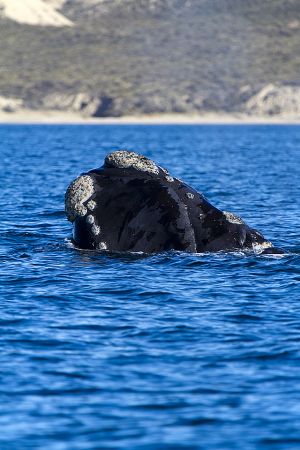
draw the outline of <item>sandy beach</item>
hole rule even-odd
[[[201,115],[173,114],[144,115],[136,116],[109,117],[101,118],[83,117],[75,113],[58,111],[36,111],[23,109],[15,112],[8,112],[0,111],[0,124],[300,124],[300,116],[293,116],[289,115],[279,116],[251,116],[244,114],[227,114],[209,113]]]

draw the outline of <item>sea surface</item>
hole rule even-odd
[[[299,268],[300,126],[242,125],[234,126],[54,125],[1,125],[0,130],[0,261],[0,450],[39,449],[45,450],[110,449],[148,450],[159,449],[247,450],[300,449],[300,311]],[[217,207],[236,213],[287,252],[284,256],[260,255],[237,253],[193,254],[174,252],[149,255],[116,254],[77,250],[71,243],[72,228],[64,213],[64,194],[69,182],[82,172],[101,165],[107,152],[121,148],[144,153],[203,193]]]

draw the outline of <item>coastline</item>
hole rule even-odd
[[[76,113],[57,111],[34,111],[25,109],[14,112],[8,112],[0,111],[0,125],[9,124],[70,124],[78,125],[83,124],[106,125],[122,124],[127,125],[131,124],[135,125],[142,124],[156,125],[171,124],[221,124],[227,125],[234,124],[283,124],[300,125],[300,116],[283,115],[277,116],[251,116],[240,113],[233,114],[211,113],[207,113],[202,115],[190,114],[163,114],[134,116],[108,117],[97,118],[89,117],[85,118]]]

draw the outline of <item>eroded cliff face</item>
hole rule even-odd
[[[6,112],[9,113],[13,113],[18,111],[24,106],[23,104],[23,100],[19,98],[12,98],[0,96],[0,111]]]
[[[245,112],[251,115],[268,116],[283,115],[300,116],[300,84],[289,85],[283,84],[268,84],[262,88],[259,92],[248,100],[245,105]]]
[[[300,81],[298,56],[300,43],[300,4],[298,0],[278,1],[271,0],[246,2],[242,0],[23,0],[0,0],[11,5],[35,5],[35,12],[47,11],[46,7],[70,21],[71,25],[29,24],[20,23],[1,15],[0,40],[5,43],[0,53],[0,97],[20,99],[27,108],[78,112],[83,115],[100,117],[136,114],[221,112],[225,113],[240,112],[254,115],[299,114],[299,96],[296,83]]]

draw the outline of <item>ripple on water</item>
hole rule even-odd
[[[164,126],[104,126],[100,127],[54,126],[1,126],[0,130],[3,158],[11,169],[0,171],[2,200],[6,207],[1,209],[0,232],[1,380],[0,449],[49,448],[66,450],[79,448],[158,449],[276,449],[298,450],[300,422],[299,344],[300,340],[299,271],[300,252],[298,219],[299,193],[299,168],[297,163],[300,127]],[[260,230],[277,245],[289,251],[286,255],[257,255],[241,253],[191,254],[173,252],[151,255],[82,251],[72,246],[70,225],[64,220],[63,205],[65,188],[75,176],[101,163],[105,153],[116,148],[128,148],[143,152],[204,193],[214,205],[235,213]]]

